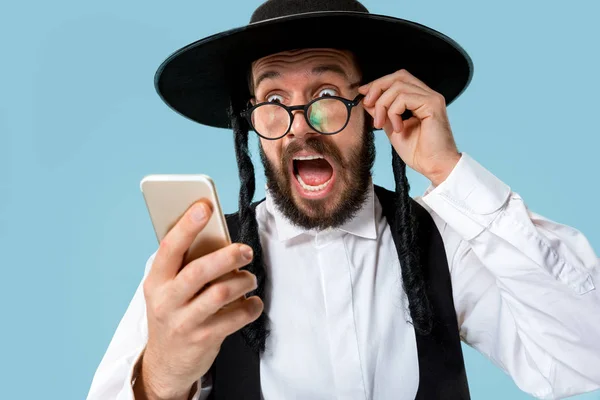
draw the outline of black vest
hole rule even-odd
[[[448,264],[442,239],[432,218],[422,206],[413,200],[412,209],[418,220],[418,243],[423,270],[434,319],[432,332],[427,335],[416,334],[419,368],[419,384],[416,398],[427,400],[434,399],[461,400],[470,398],[452,293]],[[209,399],[220,400],[242,399],[260,400],[260,355],[247,346],[239,331],[226,338],[211,369],[213,386]],[[375,185],[375,192],[382,206],[383,214],[389,223],[393,239],[398,249],[398,240],[394,210],[395,204],[395,193]],[[232,241],[238,241],[238,214],[231,214],[226,217]]]

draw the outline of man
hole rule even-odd
[[[88,399],[186,399],[190,398],[307,399],[462,399],[470,398],[459,339],[479,350],[507,372],[521,389],[539,398],[558,398],[600,388],[600,296],[595,286],[600,280],[599,259],[581,233],[530,212],[520,197],[468,155],[457,151],[445,109],[467,86],[472,73],[471,60],[454,41],[431,29],[399,19],[372,15],[354,0],[313,1],[269,0],[256,10],[248,26],[213,36],[185,47],[166,60],[157,73],[156,87],[164,100],[178,112],[202,124],[233,127],[242,188],[239,213],[227,217],[234,244],[181,267],[183,255],[212,212],[210,205],[200,200],[179,221],[146,264],[145,275],[95,375]],[[374,156],[373,129],[385,131],[392,145],[396,192],[390,192],[371,183]],[[260,150],[268,184],[266,200],[253,204],[254,174],[248,151],[248,129],[260,135]],[[409,198],[405,170],[406,164],[428,178],[432,185],[418,203]],[[386,50],[389,43],[358,43],[352,31],[370,32],[375,39],[389,37],[403,43],[397,51]]]

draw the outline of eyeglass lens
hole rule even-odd
[[[348,108],[340,99],[331,99],[324,97],[311,104],[307,111],[307,116],[313,128],[319,132],[325,134],[330,134],[341,130],[347,122],[348,116]],[[290,116],[286,109],[277,103],[271,104],[264,104],[254,109],[251,116],[252,124],[256,132],[265,137],[270,138],[278,138],[284,135],[289,129],[291,122]]]

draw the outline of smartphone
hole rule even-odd
[[[157,239],[159,243],[182,216],[196,201],[204,198],[212,203],[213,212],[207,224],[201,232],[197,235],[186,254],[182,266],[187,265],[190,261],[227,246],[231,241],[225,218],[220,205],[215,185],[213,181],[209,176],[200,174],[154,174],[145,176],[140,182],[140,186]]]

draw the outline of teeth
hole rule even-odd
[[[310,155],[312,156],[307,156],[299,157],[301,156],[295,157],[294,156],[294,160],[311,160],[318,159],[322,159],[325,157],[318,155]]]
[[[329,180],[322,184],[318,186],[312,186],[305,183],[303,181],[299,174],[295,174],[297,179],[300,184],[305,190],[315,192],[320,191],[326,188],[331,181],[331,177]]]

